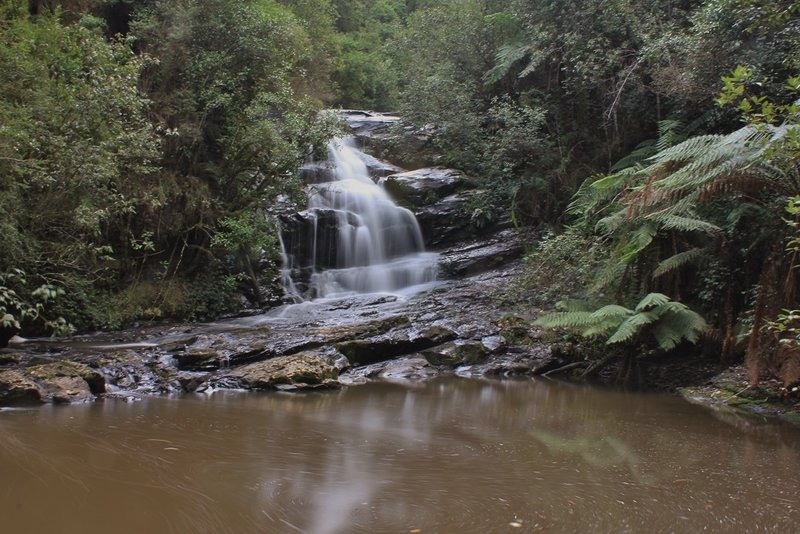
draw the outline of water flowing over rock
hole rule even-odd
[[[438,260],[437,254],[426,253],[420,228],[412,212],[397,205],[383,188],[372,182],[366,162],[370,159],[353,147],[351,139],[334,139],[329,146],[329,161],[333,180],[309,186],[309,209],[289,217],[283,217],[281,238],[284,254],[284,276],[286,291],[300,300],[352,293],[391,292],[432,282],[436,279]],[[386,172],[396,168],[387,165]]]

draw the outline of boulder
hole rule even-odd
[[[559,360],[552,355],[548,345],[539,345],[532,348],[511,350],[509,352],[490,356],[481,363],[466,364],[455,368],[455,375],[465,377],[488,376],[527,376],[540,374],[559,364]]]
[[[481,363],[485,361],[489,353],[485,346],[481,342],[464,340],[458,340],[458,341],[433,348],[422,352],[422,356],[426,361],[432,365],[448,367],[454,367],[458,365],[473,365]]]
[[[233,370],[222,377],[236,379],[241,386],[250,389],[310,389],[322,387],[331,387],[337,385],[338,371],[334,366],[326,361],[318,354],[311,352],[303,352],[294,355],[284,356],[250,364]]]
[[[439,167],[432,167],[391,175],[381,179],[380,183],[395,201],[413,210],[433,204],[467,186],[467,180],[461,171]]]
[[[422,207],[415,210],[415,214],[424,238],[426,246],[439,249],[468,238],[473,237],[474,232],[466,212],[467,203],[477,191],[469,190],[447,196],[434,203]]]
[[[523,252],[523,244],[520,235],[514,230],[504,230],[492,236],[457,246],[443,252],[440,264],[445,274],[454,277],[463,277],[502,267],[504,264],[520,258]]]
[[[210,373],[202,372],[193,372],[186,371],[177,373],[176,378],[184,391],[189,393],[197,391],[204,382],[210,377]]]
[[[316,184],[333,181],[334,177],[333,171],[329,163],[325,162],[311,162],[301,166],[298,172],[300,180],[305,184]]]
[[[399,356],[413,353],[442,344],[455,338],[455,333],[449,329],[437,326],[433,326],[420,330],[399,330],[390,332],[386,334],[368,338],[342,342],[335,345],[336,349],[346,356],[352,365],[362,365],[375,363],[391,359]]]
[[[371,379],[379,379],[392,382],[402,382],[426,380],[442,375],[442,371],[431,366],[425,359],[418,355],[404,357],[357,368],[340,377],[340,382],[344,385],[356,385],[364,383]]]
[[[334,343],[374,336],[384,334],[396,328],[409,326],[410,322],[409,317],[402,315],[391,316],[364,322],[353,323],[344,325],[323,327],[314,330],[310,333],[321,336],[325,343]]]
[[[18,404],[25,403],[33,403],[42,401],[44,393],[41,387],[28,377],[17,371],[10,370],[0,371],[0,405]]]
[[[211,349],[195,349],[182,353],[178,353],[174,355],[179,369],[189,371],[208,371],[220,368],[220,355],[218,351]]]
[[[13,318],[12,316],[11,320],[0,323],[0,348],[5,348],[8,344],[9,340],[19,333],[20,329],[16,324],[12,322]]]
[[[395,136],[391,129],[400,123],[400,117],[392,114],[375,112],[362,110],[338,110],[339,116],[343,118],[356,136],[360,139],[383,139]]]
[[[402,168],[374,157],[358,150],[357,155],[364,163],[366,165],[369,176],[374,180],[382,178],[391,175],[404,172]]]
[[[95,370],[84,364],[65,360],[62,360],[57,362],[30,367],[25,369],[25,373],[30,377],[56,390],[62,387],[69,389],[76,389],[77,382],[57,380],[61,378],[78,379],[86,383],[86,386],[91,393],[96,395],[105,393],[106,389],[106,382],[104,376]]]
[[[41,383],[45,391],[44,399],[55,403],[64,404],[82,403],[94,401],[94,396],[87,382],[82,378],[75,376],[56,376],[56,377],[44,380]]]

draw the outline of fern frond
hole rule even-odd
[[[528,63],[520,72],[517,76],[520,79],[522,79],[533,73],[538,66],[543,62],[546,56],[542,53],[535,53],[535,51],[532,51],[530,59]]]
[[[529,45],[517,43],[501,46],[495,56],[495,66],[483,75],[483,81],[488,84],[492,84],[496,83],[505,77],[510,71],[513,66],[519,61],[526,58],[534,49]]]
[[[707,253],[705,249],[697,248],[678,253],[660,262],[659,264],[653,272],[652,277],[657,278],[682,267],[688,264],[694,263],[707,256]]]
[[[708,152],[709,147],[713,146],[718,143],[724,138],[720,135],[703,135],[690,138],[674,146],[668,148],[659,152],[650,159],[654,164],[669,162],[673,162],[690,161]]]
[[[581,328],[594,323],[593,312],[583,311],[570,311],[568,312],[557,312],[544,315],[536,320],[533,324],[546,328]]]
[[[611,304],[602,307],[590,314],[591,319],[594,321],[603,321],[609,319],[613,319],[630,316],[633,312],[633,311],[623,306]]]
[[[675,230],[687,232],[697,231],[712,234],[717,233],[722,230],[716,225],[700,219],[675,215],[670,215],[654,214],[647,217],[660,223],[665,230]]]
[[[653,334],[660,347],[665,350],[669,350],[673,348],[682,341],[685,340],[691,343],[696,343],[700,338],[708,329],[708,325],[703,317],[682,304],[679,308],[671,307],[671,311],[664,313],[654,329]],[[681,304],[673,302],[669,304]]]
[[[663,120],[658,123],[659,135],[656,145],[656,150],[661,151],[678,144],[686,139],[686,129],[681,121],[673,120]]]
[[[633,151],[615,163],[610,170],[615,172],[642,164],[651,157],[658,152],[656,141],[651,139],[644,141],[635,147]]]
[[[626,264],[632,262],[653,240],[658,230],[658,225],[652,222],[647,222],[637,228],[629,234],[627,242],[619,259],[621,263]]]
[[[622,343],[630,340],[640,333],[643,327],[657,320],[659,317],[651,312],[643,312],[634,314],[621,323],[617,329],[609,338],[606,342],[608,344]]]
[[[598,273],[595,283],[592,286],[592,290],[596,292],[601,291],[618,283],[622,279],[628,265],[616,262],[608,265]]]
[[[600,219],[595,226],[595,230],[605,234],[610,235],[614,233],[628,222],[627,211],[625,208]]]
[[[645,310],[649,308],[658,307],[670,302],[670,298],[663,294],[654,292],[646,295],[641,299],[635,308],[635,312],[640,312]]]
[[[683,338],[683,335],[667,324],[660,323],[654,327],[652,333],[659,347],[663,350],[667,351],[673,349],[680,343]]]

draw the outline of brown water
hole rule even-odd
[[[791,426],[725,417],[672,397],[622,393],[541,381],[489,381],[443,380],[416,387],[376,384],[316,395],[217,393],[210,397],[155,398],[133,403],[109,401],[76,407],[50,407],[0,411],[0,529],[4,532],[412,532],[701,532],[796,532],[799,524],[800,432]]]

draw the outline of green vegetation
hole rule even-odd
[[[333,40],[332,13],[325,2],[276,2],[272,1],[92,2],[78,6],[67,1],[52,12],[36,4],[7,0],[0,9],[0,223],[4,237],[0,249],[0,273],[6,273],[4,287],[26,302],[24,287],[10,273],[24,269],[33,285],[57,286],[61,294],[53,310],[79,327],[118,327],[135,320],[166,316],[202,319],[237,309],[233,294],[250,285],[255,302],[262,298],[253,279],[262,255],[275,270],[276,240],[262,213],[274,197],[298,190],[294,172],[312,146],[322,144],[332,130],[332,121],[318,118],[319,100],[324,95],[332,65],[325,58]],[[19,305],[3,311],[11,323],[27,318]],[[25,328],[34,332],[51,323]]]

